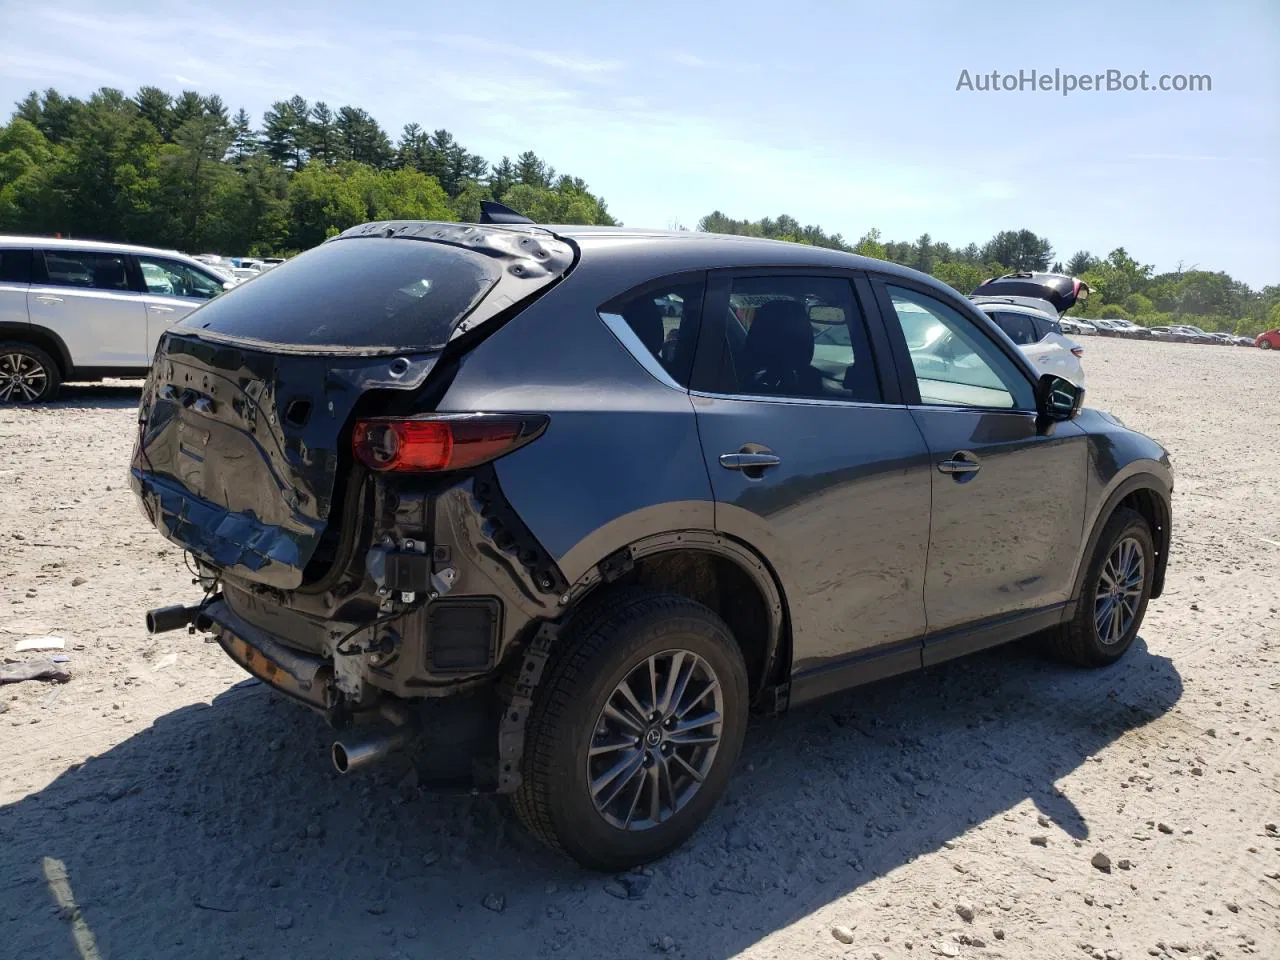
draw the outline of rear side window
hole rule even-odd
[[[45,275],[44,283],[51,285],[115,291],[131,291],[124,254],[67,250],[45,250],[41,254]]]
[[[849,281],[830,277],[768,276],[734,278],[730,290],[724,359],[719,378],[721,392],[730,394],[880,402],[881,395],[865,325]]]
[[[30,281],[32,250],[0,249],[0,283],[28,284]]]
[[[458,325],[502,277],[503,261],[458,246],[421,240],[370,237],[329,241],[267,271],[203,305],[178,327],[234,339],[323,350],[329,347],[343,352],[441,349]]]
[[[687,385],[692,368],[701,320],[704,280],[684,277],[648,284],[639,291],[631,291],[602,306],[599,311],[606,321],[622,321],[639,342],[639,346],[678,384]]]
[[[1033,319],[1029,316],[1001,311],[994,314],[993,318],[996,324],[1018,345],[1025,345],[1037,342],[1040,338],[1035,328]]]

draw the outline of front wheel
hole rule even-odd
[[[1261,349],[1268,350],[1272,349],[1271,343],[1267,340],[1263,340],[1260,344]]]
[[[515,811],[532,834],[592,869],[620,871],[661,857],[683,844],[709,815],[724,794],[741,749],[747,721],[749,690],[744,659],[729,629],[712,610],[687,598],[644,591],[626,591],[604,599],[568,629],[551,661],[529,716],[521,785],[514,798]]]
[[[50,356],[42,350],[30,344],[18,342],[2,342],[0,346],[0,404],[25,403],[37,403],[52,399],[61,383],[58,368]]]
[[[1117,509],[1108,521],[1094,551],[1072,621],[1060,628],[1053,640],[1054,652],[1068,662],[1087,667],[1105,666],[1118,660],[1132,644],[1138,633],[1154,582],[1155,552],[1151,531],[1143,516],[1130,508]]]

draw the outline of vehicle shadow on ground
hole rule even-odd
[[[857,941],[874,948],[883,934],[858,888],[919,856],[953,843],[962,858],[969,828],[1030,800],[1055,823],[1046,828],[1025,808],[1002,827],[1027,835],[1029,878],[1036,870],[1029,836],[1044,833],[1051,848],[1088,858],[1089,823],[1055,783],[1112,742],[1163,716],[1180,698],[1182,682],[1171,660],[1151,654],[1140,640],[1122,663],[1106,671],[1077,671],[1047,662],[1024,646],[997,650],[862,689],[754,725],[728,800],[685,848],[624,883],[583,871],[528,839],[496,798],[423,794],[407,757],[392,758],[372,773],[338,777],[326,761],[331,736],[320,719],[248,680],[214,699],[178,710],[0,813],[0,928],[15,956],[76,957],[73,938],[92,937],[101,957],[295,957],[317,953],[346,958],[487,957],[649,957],[664,949],[677,957],[726,958],[842,897],[852,918],[865,910]],[[814,954],[835,942],[815,930]]]
[[[142,382],[123,381],[106,383],[79,383],[63,384],[59,389],[55,400],[45,405],[52,408],[83,409],[105,409],[137,407],[140,401]]]

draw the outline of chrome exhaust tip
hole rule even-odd
[[[392,729],[346,738],[334,742],[331,749],[331,757],[335,768],[339,773],[346,774],[355,769],[369,765],[384,758],[391,753],[403,747],[408,742],[409,732],[403,729]]]

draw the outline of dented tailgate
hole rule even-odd
[[[422,383],[436,362],[433,355],[410,358],[343,358],[269,354],[172,334],[161,342],[141,403],[139,431],[132,462],[132,484],[148,516],[167,538],[217,567],[244,578],[285,589],[297,588],[329,520],[337,475],[344,461],[339,447],[348,439],[347,421],[358,398],[370,388],[413,389]]]

